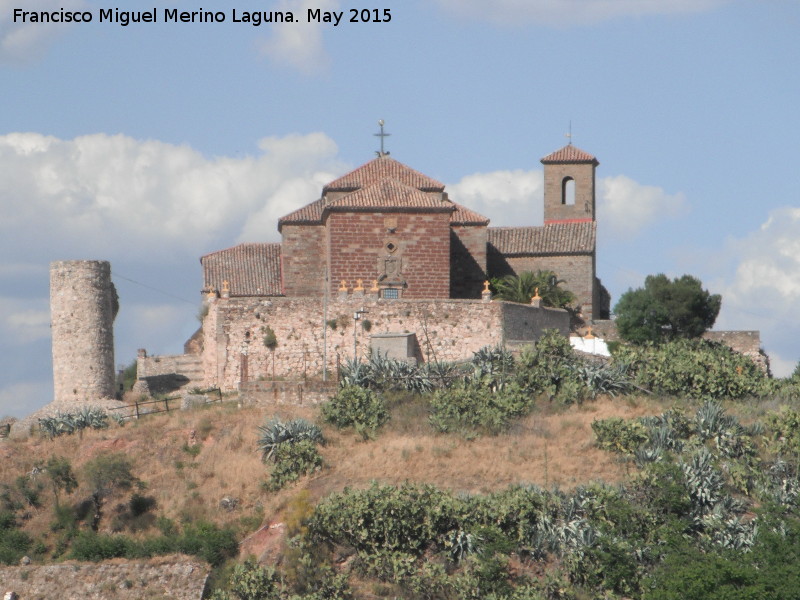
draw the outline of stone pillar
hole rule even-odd
[[[58,261],[50,264],[50,297],[54,390],[54,401],[59,402],[71,401],[90,402],[115,396],[115,365],[114,358],[113,325],[119,306],[117,293],[111,279],[110,263],[106,261]]]

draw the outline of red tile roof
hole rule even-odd
[[[280,243],[245,243],[234,247],[207,254],[200,259],[203,268],[204,284],[204,291],[222,289],[224,280],[229,280],[231,296],[272,296],[283,295],[281,283],[281,264]]]
[[[324,207],[324,202],[321,198],[315,201],[298,209],[291,213],[280,218],[278,222],[278,229],[280,230],[282,225],[286,223],[297,224],[322,224],[323,211]]]
[[[328,203],[325,208],[332,210],[361,210],[366,209],[387,210],[401,210],[411,208],[427,212],[433,209],[438,212],[454,210],[453,203],[443,199],[442,193],[427,193],[406,185],[395,179],[388,177],[338,198]]]
[[[553,163],[594,163],[596,167],[599,163],[594,156],[572,145],[570,144],[542,158],[540,162],[544,164]]]
[[[455,209],[451,216],[450,221],[451,225],[489,225],[489,219],[457,203],[452,203],[455,207]]]
[[[323,193],[330,191],[351,191],[366,187],[386,178],[394,179],[410,187],[425,191],[436,191],[440,192],[445,189],[443,184],[387,156],[383,156],[372,160],[328,184],[323,188]]]
[[[590,254],[595,251],[596,233],[596,222],[592,221],[548,224],[536,227],[510,227],[488,228],[488,242],[500,253],[504,255],[551,255],[574,254]]]

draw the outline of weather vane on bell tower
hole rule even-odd
[[[376,153],[380,157],[388,155],[390,153],[384,151],[384,138],[392,135],[384,132],[384,127],[385,123],[383,119],[379,119],[378,123],[380,127],[380,133],[372,134],[375,136],[380,138],[380,151]]]

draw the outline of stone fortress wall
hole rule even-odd
[[[55,261],[50,266],[50,295],[54,393],[54,401],[58,404],[66,402],[91,402],[106,398],[113,398],[115,394],[115,374],[113,324],[119,306],[116,290],[111,280],[110,262],[105,261],[83,260]]]
[[[241,382],[278,378],[319,377],[326,365],[330,372],[340,363],[357,356],[361,358],[368,356],[372,346],[387,335],[414,334],[407,358],[421,362],[466,360],[482,347],[504,345],[509,342],[536,341],[544,329],[557,329],[567,336],[569,329],[569,316],[567,311],[495,301],[467,300],[384,300],[373,296],[347,292],[328,301],[327,310],[323,298],[243,298],[212,298],[204,322],[203,370],[206,376],[205,385],[226,390],[237,390]],[[272,350],[263,343],[269,329],[274,333],[277,344]],[[353,313],[362,309],[367,311],[356,321]]]

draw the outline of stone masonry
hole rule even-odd
[[[565,311],[510,303],[444,299],[440,300],[386,300],[346,293],[344,298],[330,299],[326,308],[323,298],[214,298],[209,301],[209,309],[204,321],[203,369],[206,375],[205,386],[235,391],[242,383],[259,379],[319,377],[325,365],[331,372],[336,368],[337,362],[368,355],[371,334],[414,333],[419,346],[416,353],[421,361],[454,361],[468,359],[481,347],[503,345],[508,341],[535,341],[545,328],[556,328],[566,335],[569,327],[569,316]],[[269,329],[275,334],[278,345],[271,350],[263,343]],[[359,321],[353,319],[355,311],[366,309]]]
[[[115,373],[113,331],[113,323],[118,310],[118,297],[111,279],[110,263],[104,261],[79,260],[52,262],[50,269],[50,294],[54,391],[54,403],[75,402],[91,402],[106,398],[113,398],[115,394]]]

